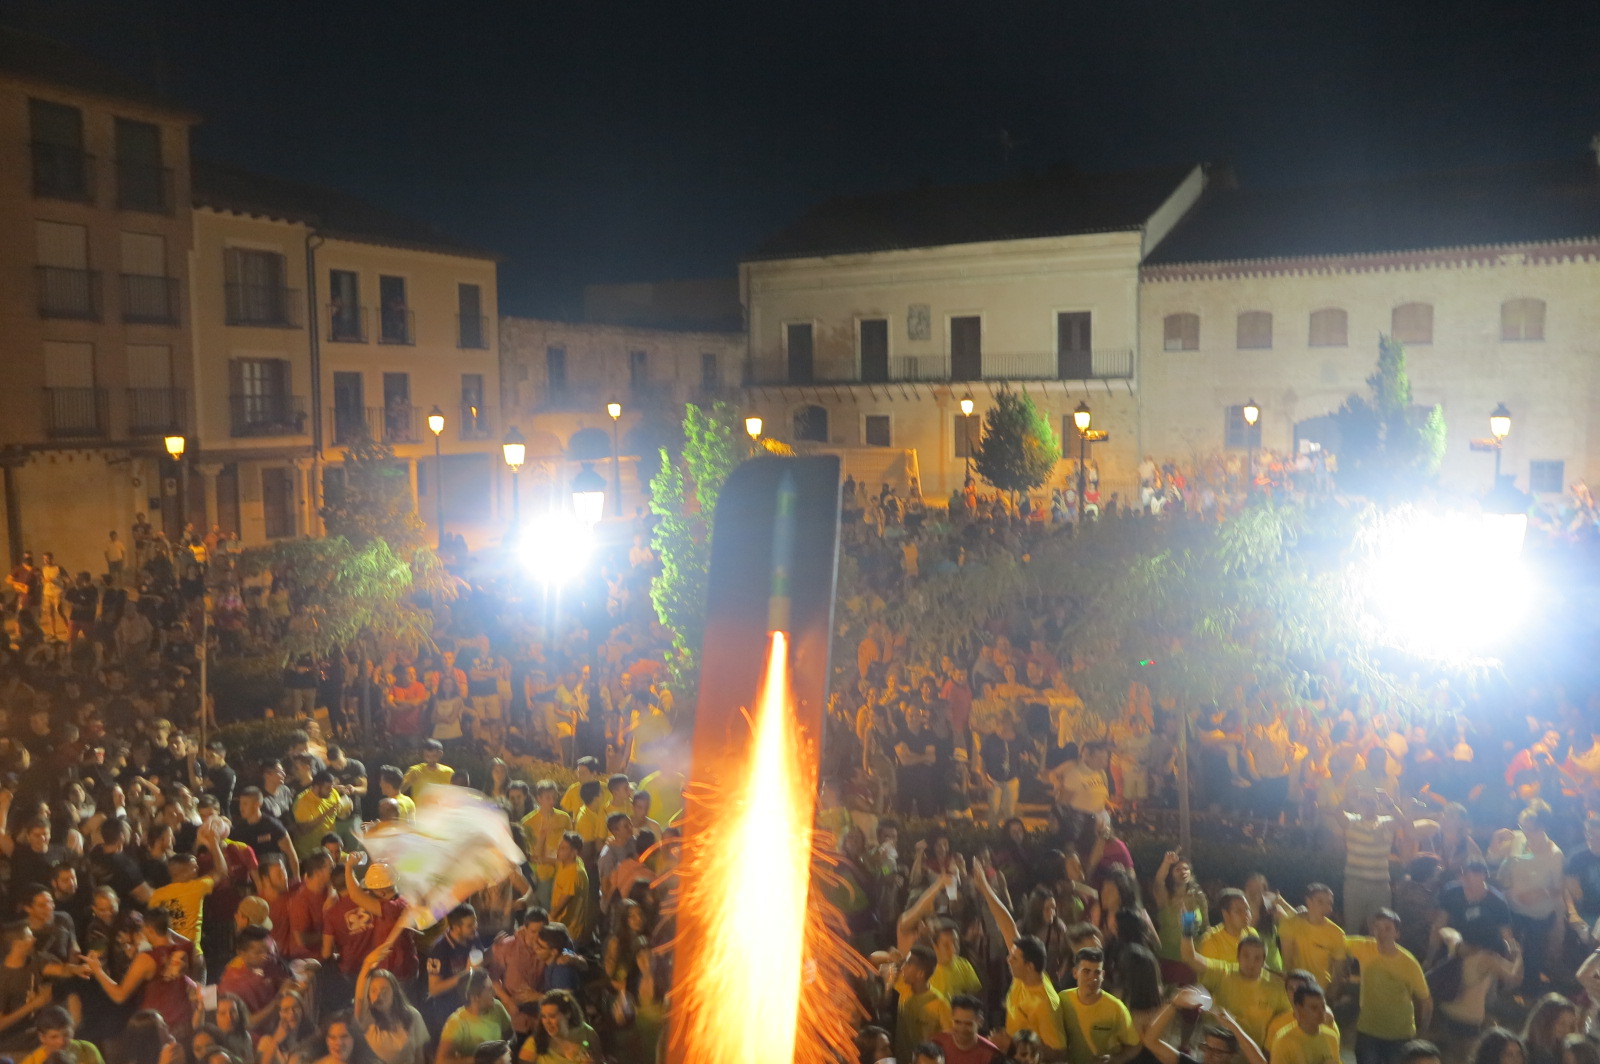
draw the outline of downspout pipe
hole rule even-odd
[[[317,534],[322,532],[321,521],[324,441],[323,404],[323,379],[320,344],[320,316],[318,312],[316,251],[324,242],[324,237],[313,227],[308,232],[305,239],[308,340],[310,375],[309,399],[312,430],[312,466],[309,496],[311,512],[308,516],[308,528]]]

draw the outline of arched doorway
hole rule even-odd
[[[793,416],[793,438],[797,443],[801,441],[827,443],[829,438],[829,415],[827,410],[820,405],[810,404],[796,409]]]

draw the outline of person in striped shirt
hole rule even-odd
[[[1353,793],[1344,814],[1346,819],[1346,856],[1344,894],[1344,927],[1357,933],[1365,931],[1369,921],[1375,913],[1392,905],[1390,858],[1396,840],[1410,831],[1410,819],[1387,793],[1370,787],[1364,787]]]

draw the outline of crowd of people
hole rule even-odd
[[[0,675],[0,865],[9,920],[0,926],[0,1054],[39,1064],[487,1064],[631,1064],[659,1059],[671,1019],[674,909],[686,766],[664,651],[669,642],[648,605],[654,558],[643,521],[629,546],[611,551],[592,583],[569,588],[559,619],[494,573],[473,574],[436,613],[432,645],[294,658],[284,664],[282,749],[250,756],[213,737],[194,682],[196,614],[209,601],[216,649],[266,643],[306,622],[293,572],[242,571],[226,541],[187,534],[171,546],[135,526],[130,551],[69,582],[48,555],[13,570]],[[995,1064],[1000,1061],[1322,1064],[1352,1053],[1363,1064],[1591,1064],[1600,987],[1600,709],[1573,690],[1438,689],[1429,713],[1405,715],[1374,703],[1331,664],[1302,690],[1248,690],[1191,716],[1186,775],[1207,831],[1246,831],[1342,858],[1342,876],[1281,892],[1247,867],[1204,868],[1176,845],[1179,713],[1136,685],[1110,713],[1075,694],[1059,613],[1046,609],[982,636],[970,655],[918,661],[886,621],[870,624],[840,671],[830,714],[817,823],[837,862],[823,889],[876,974],[858,981],[860,1059],[871,1064]],[[397,894],[394,871],[363,852],[366,824],[412,818],[432,787],[473,786],[498,803],[527,859],[515,875],[420,929]],[[846,542],[864,569],[908,566],[899,538],[921,543],[938,564],[960,564],[964,550],[1010,550],[1034,533],[1016,517],[881,503],[886,526],[915,534]],[[518,774],[551,761],[547,779]]]

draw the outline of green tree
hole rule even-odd
[[[679,696],[691,705],[697,691],[698,663],[704,632],[707,585],[715,507],[722,485],[745,454],[734,408],[719,400],[707,411],[691,404],[685,407],[683,452],[675,458],[665,447],[660,450],[660,470],[651,481],[651,510],[658,518],[652,543],[660,562],[660,573],[652,582],[651,595],[659,620],[672,633],[673,647],[668,660]]]
[[[366,437],[347,446],[339,488],[326,493],[321,513],[328,537],[343,537],[359,549],[379,541],[410,564],[417,589],[433,594],[443,594],[446,586],[442,564],[426,533],[426,528],[417,511],[405,463],[396,460],[392,446]]]
[[[1045,483],[1060,458],[1060,444],[1048,420],[1037,410],[1030,397],[1003,390],[995,395],[996,405],[986,414],[983,434],[974,452],[974,464],[978,474],[999,490],[1015,493],[1030,491]]]
[[[1447,430],[1441,407],[1421,409],[1414,405],[1403,344],[1391,337],[1380,336],[1377,369],[1367,380],[1369,395],[1350,395],[1333,417],[1340,433],[1339,457],[1341,484],[1354,491],[1381,499],[1412,493],[1435,477],[1443,458]]]
[[[411,564],[378,536],[359,543],[339,534],[316,539],[288,540],[246,552],[245,564],[248,572],[269,568],[279,577],[291,575],[299,588],[310,624],[293,624],[276,648],[291,656],[306,652],[321,654],[336,646],[347,647],[366,635],[415,644],[428,641],[431,616],[412,601],[416,581]]]

